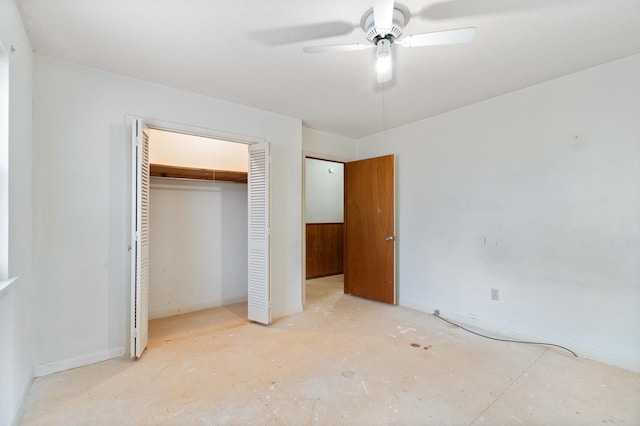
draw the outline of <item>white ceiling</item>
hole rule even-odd
[[[353,138],[359,138],[622,57],[640,53],[640,0],[402,0],[412,13],[403,35],[470,26],[477,27],[477,38],[469,44],[405,49],[394,45],[394,80],[382,88],[375,83],[374,50],[309,55],[301,52],[305,44],[367,43],[359,24],[362,14],[373,4],[370,0],[17,0],[34,49],[42,54],[302,119],[305,126]],[[341,35],[316,39],[324,32]]]

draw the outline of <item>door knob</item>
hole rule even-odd
[[[393,241],[395,239],[394,236],[387,236],[386,239],[386,241]]]

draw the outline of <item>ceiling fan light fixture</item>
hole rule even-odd
[[[376,47],[376,56],[378,59],[382,58],[391,57],[391,44],[390,40],[386,39],[380,39],[377,44]]]
[[[428,33],[410,35],[401,39],[399,38],[411,16],[409,9],[405,6],[392,0],[372,0],[375,6],[367,10],[361,19],[360,26],[365,33],[367,39],[371,44],[357,44],[306,46],[302,49],[307,53],[335,52],[360,50],[376,46],[376,66],[378,83],[384,83],[392,80],[392,60],[391,45],[396,43],[404,47],[436,46],[466,43],[474,39],[476,35],[476,27],[470,27],[436,31]]]
[[[391,54],[391,42],[387,39],[382,39],[377,42],[376,48],[376,54],[377,60],[376,67],[378,74],[382,74],[387,72],[391,67],[391,63],[392,59]]]
[[[386,65],[386,69],[382,68],[378,68],[377,77],[377,83],[385,83],[391,80],[392,78],[392,64],[390,59],[385,65]],[[380,64],[379,61],[377,65]]]
[[[391,43],[388,39],[380,39],[376,46],[376,55],[377,59],[376,63],[377,77],[378,82],[381,83],[391,80],[392,66]]]
[[[378,57],[376,64],[376,69],[379,75],[388,72],[392,65],[391,57],[390,56],[388,57]]]

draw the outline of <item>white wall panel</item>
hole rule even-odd
[[[344,165],[340,163],[310,158],[305,158],[305,211],[306,223],[342,223],[344,220]]]
[[[36,301],[38,337],[36,351],[36,364],[47,364],[70,359],[83,359],[82,355],[105,352],[122,346],[128,339],[129,278],[130,274],[128,246],[130,240],[129,221],[131,205],[129,129],[125,127],[125,114],[267,140],[272,142],[272,183],[278,190],[271,199],[272,248],[277,255],[271,259],[273,318],[301,311],[301,156],[301,121],[259,110],[119,75],[36,55],[34,73],[34,197],[35,257],[39,264],[36,279],[44,284],[39,288]]]
[[[164,131],[154,129],[150,129],[151,144],[150,161],[153,164],[171,165],[185,167],[248,172],[248,149],[246,144],[230,142],[211,138]]]
[[[5,243],[0,255],[4,257],[3,272],[18,279],[0,293],[0,383],[0,424],[13,424],[30,386],[33,372],[35,332],[33,324],[35,283],[33,272],[32,186],[32,50],[14,0],[0,2],[0,43],[9,63],[8,106],[8,120],[0,120],[0,124],[9,124],[3,129],[8,146],[8,166],[9,170],[8,195],[8,217],[1,213],[2,230]],[[0,108],[0,113],[7,113],[6,109]]]
[[[159,178],[151,178],[151,196],[150,296],[149,317],[153,319],[247,300],[247,185],[223,182],[193,181]]]
[[[302,141],[304,153],[313,157],[314,154],[320,158],[324,158],[337,159],[341,161],[356,160],[356,142],[350,138],[304,127],[302,129]]]
[[[397,179],[400,304],[432,312],[435,308],[456,318],[497,330],[560,342],[573,348],[581,355],[640,371],[640,197],[640,56],[636,55],[415,123],[358,141],[358,156],[362,158],[391,153],[398,154]],[[491,300],[491,289],[499,289],[499,301]]]

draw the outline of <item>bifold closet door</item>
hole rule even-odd
[[[149,158],[149,137],[142,121],[138,119],[132,119],[132,126],[132,223],[132,240],[131,249],[132,253],[131,306],[131,343],[130,350],[132,358],[139,358],[147,346],[148,340],[149,269],[149,195],[150,191]]]
[[[249,145],[248,201],[248,319],[263,324],[270,324],[271,318],[269,260],[270,223],[269,219],[270,181],[270,152],[268,142]]]

